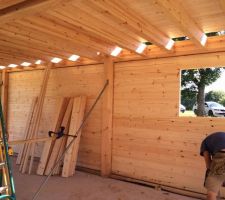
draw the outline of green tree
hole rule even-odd
[[[225,99],[225,92],[221,91],[212,91],[208,92],[205,96],[205,101],[212,101],[216,102],[221,103],[222,100]]]
[[[225,105],[225,97],[223,97],[220,101],[219,103],[223,105],[224,107]]]
[[[181,83],[182,89],[181,94],[184,94],[184,98],[188,96],[190,97],[188,98],[196,99],[197,101],[197,113],[196,111],[197,116],[204,116],[206,115],[204,107],[205,99],[205,87],[211,84],[217,80],[220,76],[223,70],[223,68],[206,68],[204,69],[196,69],[182,70],[182,74]]]

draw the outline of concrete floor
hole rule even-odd
[[[70,178],[51,177],[45,189],[41,193],[38,199],[41,200],[194,200],[194,199],[162,191],[158,191],[151,188],[134,184],[116,180],[112,179],[102,178],[102,177],[83,172],[77,171],[75,176]],[[33,196],[40,184],[44,180],[43,176],[22,174],[18,172],[18,167],[14,163],[13,168],[16,191],[16,195],[18,200],[32,200]]]

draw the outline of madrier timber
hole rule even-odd
[[[69,130],[70,123],[72,111],[74,104],[74,100],[75,99],[71,98],[69,103],[68,108],[70,112],[70,115],[67,117],[69,117],[67,125],[65,127],[64,134],[68,134]],[[63,136],[65,137],[62,137],[61,143],[58,153],[57,157],[56,162],[59,160],[63,153],[66,147],[67,139],[67,137]],[[61,165],[58,165],[55,170],[54,169],[53,175],[58,174],[62,173],[61,172]]]
[[[34,122],[34,116],[37,111],[37,105],[38,97],[32,106],[33,107],[31,112],[32,112],[29,117],[30,117],[30,121],[26,122],[28,123],[26,129],[26,139],[32,139],[33,137],[31,133],[31,127],[33,126]],[[25,165],[27,165],[29,155],[28,150],[29,152],[29,144],[24,144],[22,155],[19,154],[18,157],[18,162],[20,165],[19,171],[20,169],[21,173],[22,171],[25,167]],[[21,157],[21,162],[20,159],[20,155]]]
[[[48,140],[50,141],[46,141],[43,148],[39,163],[36,174],[37,173],[39,175],[43,175],[45,170],[46,164],[49,158],[49,154],[50,150],[51,149],[53,144],[54,144],[55,140]],[[55,115],[56,117],[54,121],[54,123],[51,130],[58,131],[58,130],[60,126],[64,115],[66,110],[66,104],[68,104],[68,98],[61,98],[57,104],[58,105],[57,108],[59,108],[56,112],[55,110],[56,115]]]
[[[57,161],[57,160],[61,145],[62,145],[64,138],[64,137],[61,138],[55,141],[54,145],[52,149],[52,151],[50,155],[49,160],[46,167],[45,172],[44,174],[47,175],[49,174]],[[70,99],[69,104],[67,106],[65,114],[63,118],[63,120],[61,124],[61,127],[65,127],[65,129],[64,133],[67,134],[68,132],[68,128],[70,119],[73,106],[73,99]]]
[[[37,134],[38,134],[39,128],[42,112],[44,101],[45,96],[47,87],[48,80],[50,75],[52,64],[50,63],[46,68],[44,72],[44,75],[42,84],[39,97],[37,103],[37,108],[35,112],[34,113],[33,123],[31,124],[30,131],[31,138],[36,138]],[[36,144],[34,143],[30,144],[28,144],[28,146],[25,158],[22,169],[22,173],[25,173],[26,171],[29,157],[30,155],[30,160],[29,173],[30,175],[32,168],[34,155],[35,147]]]
[[[75,168],[77,160],[79,146],[81,135],[81,130],[73,144],[70,148],[65,155],[64,160],[62,173],[62,177],[68,177],[74,175],[75,171]],[[85,110],[86,102],[86,97],[82,96],[74,99],[74,104],[71,119],[69,131],[69,135],[71,135],[75,136],[75,135],[83,120]],[[72,137],[68,137],[67,143],[67,147],[70,144],[73,139]]]
[[[29,111],[27,123],[26,125],[24,138],[25,140],[29,139],[29,135],[28,135],[31,123],[33,118],[35,107],[37,103],[37,97],[35,97],[32,101],[31,108],[30,113]],[[21,161],[23,157],[27,144],[22,144],[20,148],[20,150],[17,157],[16,164],[21,164]]]

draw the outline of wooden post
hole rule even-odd
[[[110,175],[111,174],[112,162],[112,134],[113,108],[113,97],[114,77],[114,65],[112,57],[105,57],[104,64],[104,73],[105,79],[109,81],[109,83],[108,87],[107,87],[103,97],[102,110],[102,128],[101,147],[101,175],[106,177]]]
[[[7,118],[8,102],[8,89],[9,75],[7,71],[5,70],[3,70],[2,73],[2,80],[1,95],[1,99],[3,112],[5,123],[6,129],[7,131]]]

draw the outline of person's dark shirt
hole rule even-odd
[[[209,155],[214,155],[214,154],[222,149],[225,149],[225,132],[217,132],[213,133],[206,137],[202,142],[200,150],[200,155],[203,156],[204,151],[207,151],[211,154]]]

